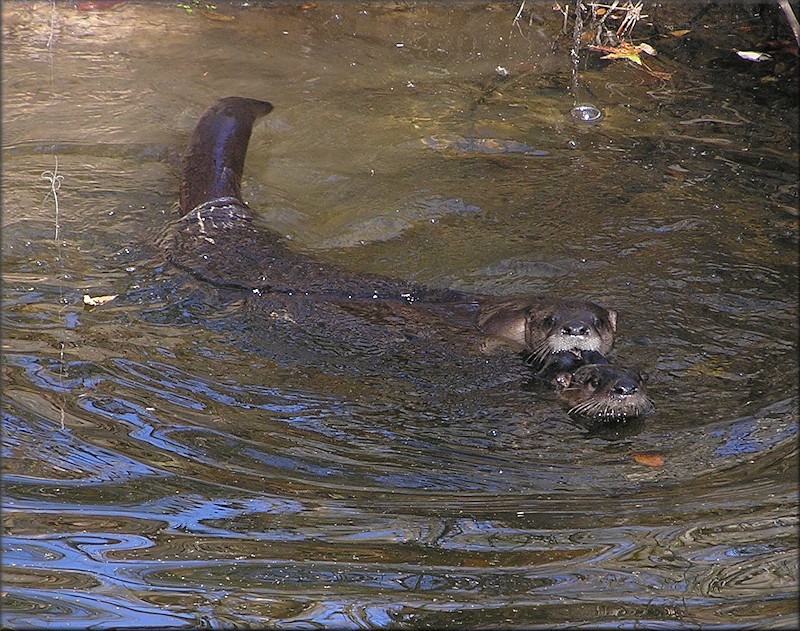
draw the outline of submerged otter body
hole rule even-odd
[[[173,224],[163,243],[169,260],[195,277],[219,287],[245,291],[270,321],[320,330],[323,338],[331,335],[358,348],[375,349],[374,354],[401,361],[398,348],[407,347],[403,362],[428,355],[457,363],[466,356],[473,356],[476,365],[482,363],[479,340],[487,337],[504,346],[529,354],[535,362],[544,363],[553,353],[590,351],[605,354],[613,345],[617,313],[590,302],[541,296],[505,298],[471,295],[448,289],[434,289],[377,275],[348,272],[287,248],[277,233],[255,227],[250,209],[242,200],[240,186],[246,151],[254,122],[273,109],[268,102],[229,96],[214,103],[201,117],[193,134],[182,165],[180,206],[183,216]]]

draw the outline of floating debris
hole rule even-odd
[[[524,143],[512,140],[488,138],[468,138],[458,135],[435,135],[421,139],[422,143],[427,147],[439,151],[453,151],[461,153],[498,154],[518,153],[528,156],[549,156],[549,152],[536,149]]]
[[[748,61],[755,62],[761,62],[771,60],[772,56],[766,53],[754,51],[742,51],[734,49],[737,55],[741,58]]]
[[[83,294],[83,302],[85,306],[91,308],[105,304],[112,301],[118,297],[118,295],[108,295],[93,297],[88,294]]]

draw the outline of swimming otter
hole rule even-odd
[[[416,306],[418,313],[408,317],[433,323],[438,318],[440,331],[470,330],[477,337],[488,336],[513,348],[529,352],[536,361],[543,361],[548,354],[573,350],[606,352],[611,348],[616,327],[617,313],[590,302],[549,297],[526,297],[504,298],[471,295],[448,289],[433,289],[376,275],[350,272],[327,265],[310,256],[290,250],[276,233],[256,228],[249,209],[242,199],[240,185],[246,151],[254,122],[272,110],[270,102],[227,96],[208,107],[197,123],[184,158],[181,172],[180,207],[183,216],[175,223],[163,242],[168,258],[177,266],[214,285],[265,295],[301,296],[306,300],[345,304],[344,309],[370,310],[380,302],[388,306]]]
[[[644,416],[654,411],[654,406],[647,394],[643,376],[636,370],[616,366],[606,363],[593,363],[579,366],[574,372],[561,372],[554,376],[553,381],[560,398],[569,409],[569,413],[593,418],[616,419]]]

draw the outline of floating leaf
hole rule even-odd
[[[637,462],[644,465],[652,467],[661,467],[664,463],[664,457],[658,454],[634,454],[633,459]]]
[[[647,43],[643,42],[636,46],[640,51],[645,53],[651,56],[656,56],[657,52],[654,48]]]
[[[102,305],[114,300],[119,296],[117,295],[109,295],[93,297],[87,294],[83,294],[83,302],[86,306],[93,307]]]
[[[589,49],[608,53],[601,58],[603,59],[627,59],[639,65],[643,65],[639,55],[643,50],[641,46],[634,46],[623,41],[619,46],[615,47],[599,46],[590,46]],[[655,53],[654,49],[647,47]]]
[[[683,29],[679,30],[672,31],[668,34],[674,37],[682,37],[691,32],[691,29]]]
[[[748,61],[757,62],[761,62],[773,59],[770,54],[754,51],[743,51],[735,50],[736,54],[741,58]]]
[[[642,65],[641,59],[640,59],[638,51],[636,52],[622,52],[610,53],[600,58],[605,59],[627,59],[639,65]]]

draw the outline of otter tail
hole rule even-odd
[[[184,214],[203,203],[225,197],[232,197],[241,201],[240,185],[245,156],[254,122],[274,109],[269,102],[239,97],[226,97],[215,102],[202,115],[195,128],[187,150],[184,156],[181,170],[180,207]]]

